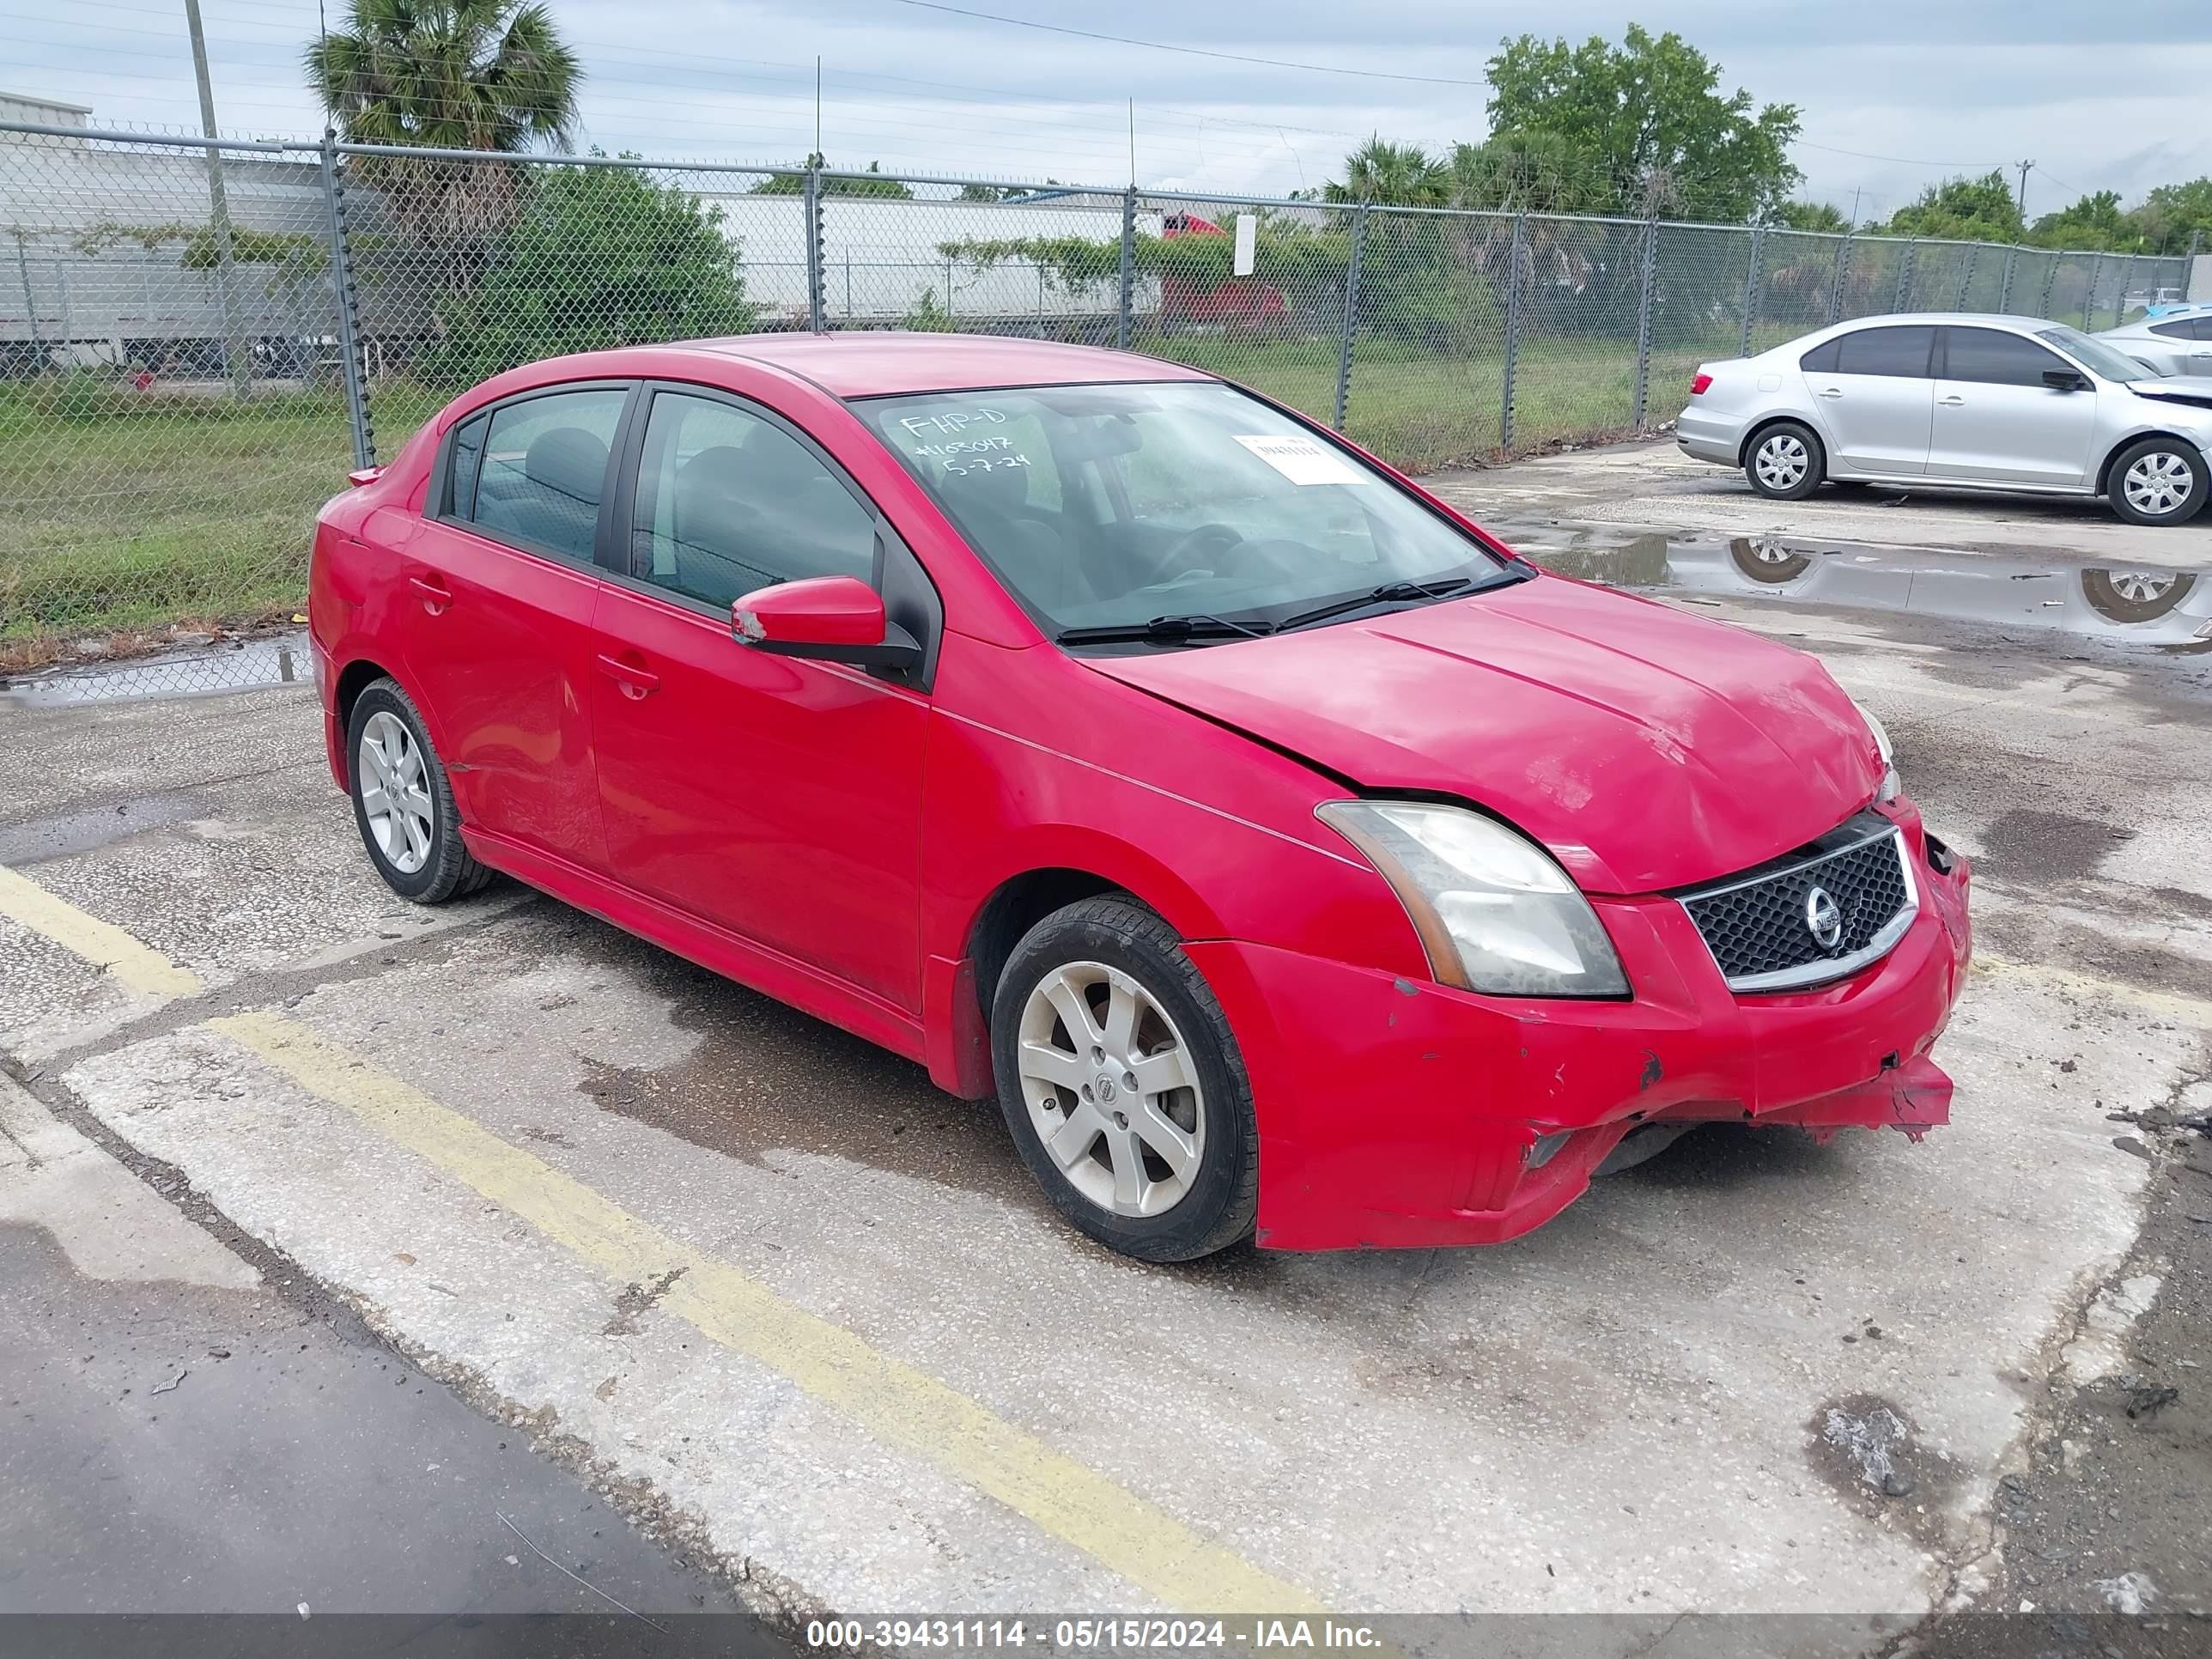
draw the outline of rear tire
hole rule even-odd
[[[349,787],[362,839],[378,872],[394,891],[416,903],[434,904],[477,891],[494,874],[469,854],[459,834],[460,820],[447,773],[429,739],[419,711],[398,682],[387,677],[370,684],[356,698],[349,720],[347,742]]]
[[[1000,1108],[1025,1165],[1063,1216],[1091,1237],[1120,1252],[1152,1262],[1190,1261],[1235,1244],[1254,1230],[1259,1158],[1251,1087],[1223,1010],[1174,932],[1158,915],[1127,896],[1102,896],[1070,904],[1037,922],[1015,947],[994,991],[990,1024]]]
[[[2113,459],[2107,474],[2106,495],[2111,509],[2124,520],[2147,526],[2165,526],[2185,523],[2200,513],[2212,488],[2212,472],[2201,452],[2179,440],[2153,436],[2128,446]]]
[[[1755,492],[1769,499],[1802,500],[1820,486],[1825,476],[1825,452],[1818,436],[1806,424],[1786,420],[1764,428],[1755,435],[1746,453],[1743,471]]]

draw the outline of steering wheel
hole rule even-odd
[[[1162,556],[1158,568],[1161,578],[1171,580],[1200,568],[1200,561],[1227,552],[1247,540],[1243,532],[1229,524],[1215,521],[1200,525],[1179,538]]]

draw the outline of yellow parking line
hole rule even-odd
[[[2212,1000],[2142,988],[2052,965],[2021,962],[1978,951],[1973,959],[1974,974],[2120,1002],[2180,1023],[2212,1030]]]
[[[73,952],[133,991],[168,998],[192,996],[204,988],[200,978],[122,930],[60,899],[16,871],[0,865],[0,914]]]
[[[289,1017],[264,1011],[210,1019],[209,1027],[520,1218],[617,1280],[637,1282],[681,1270],[659,1306],[682,1316],[711,1340],[785,1375],[806,1393],[838,1408],[879,1440],[925,1457],[1078,1548],[1166,1605],[1193,1613],[1319,1613],[1313,1597],[1208,1540],[1164,1510],[1060,1453],[939,1380],[875,1349],[860,1337],[795,1305],[750,1276],[631,1215],[604,1196]]]

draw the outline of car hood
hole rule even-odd
[[[1872,737],[1850,701],[1814,658],[1756,635],[1651,602],[1549,575],[1463,599],[1274,636],[1167,653],[1086,659],[1090,667],[1294,755],[1370,793],[1417,792],[1462,798],[1488,808],[1544,843],[1585,890],[1617,894],[1654,891],[1730,874],[1796,848],[1840,823],[1875,796],[1881,768]]]
[[[2171,376],[2153,376],[2129,383],[2129,389],[2136,395],[2155,400],[2182,402],[2201,407],[2212,408],[2212,376],[2195,375],[2174,375]]]

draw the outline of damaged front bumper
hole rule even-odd
[[[1188,946],[1240,1035],[1259,1112],[1261,1179],[1256,1243],[1295,1250],[1500,1243],[1541,1225],[1574,1200],[1625,1137],[1642,1125],[1715,1121],[1795,1127],[1825,1139],[1839,1128],[1895,1127],[1914,1138],[1948,1120],[1951,1083],[1928,1055],[1964,983],[1971,953],[1966,862],[1930,843],[1909,802],[1888,809],[1904,833],[1923,901],[1911,927],[1884,958],[1849,979],[1803,992],[1747,995],[1731,993],[1685,909],[1673,898],[1594,899],[1634,988],[1633,1000],[1607,1003],[1486,997],[1271,947],[1224,940]]]

